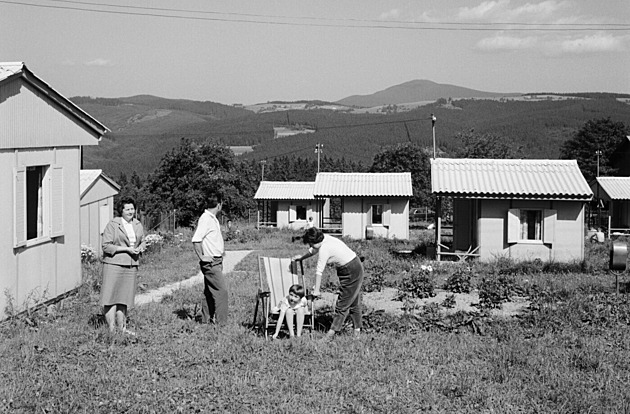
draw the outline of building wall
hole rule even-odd
[[[98,178],[91,188],[81,198],[81,206],[80,210],[81,222],[81,243],[92,247],[100,257],[102,252],[101,245],[101,239],[105,224],[113,218],[114,208],[113,204],[114,200],[114,196],[119,192],[102,178]]]
[[[96,145],[97,141],[93,132],[89,130],[72,117],[61,115],[66,111],[38,90],[21,79],[16,80],[0,85],[0,149],[27,148],[49,148],[58,145],[70,146],[83,145]]]
[[[371,230],[374,237],[405,239],[409,239],[409,202],[407,198],[395,197],[397,198],[373,197],[349,197],[344,199],[344,208],[342,220],[342,235],[356,239],[366,239],[368,226]],[[371,205],[389,205],[389,224],[371,224]]]
[[[278,228],[288,228],[296,230],[305,228],[307,221],[305,220],[290,220],[290,210],[292,205],[303,205],[307,206],[307,211],[306,218],[312,216],[316,227],[320,220],[320,209],[318,200],[278,200],[277,218],[276,219]]]
[[[0,215],[11,222],[0,235],[0,293],[0,319],[4,317],[4,310],[7,303],[5,291],[9,292],[15,305],[20,306],[39,300],[54,298],[78,286],[81,282],[79,204],[79,183],[80,149],[76,147],[47,148],[20,150],[0,150]],[[64,230],[62,236],[50,239],[39,240],[35,243],[28,243],[23,247],[14,248],[14,167],[53,164],[63,167],[63,184]]]
[[[105,199],[93,201],[80,207],[81,225],[81,244],[91,246],[100,257],[102,253],[101,242],[102,244],[102,233],[104,229],[103,223],[109,222],[113,217],[114,208],[113,203],[113,196]]]
[[[584,259],[584,203],[577,201],[543,201],[521,200],[479,200],[479,217],[477,221],[477,233],[480,249],[480,260],[485,261],[493,260],[502,257],[507,257],[517,260],[535,260],[566,262]],[[548,243],[541,240],[531,241],[521,241],[514,243],[508,243],[508,228],[507,217],[509,209],[527,209],[556,210],[555,222],[553,226],[552,241]],[[550,226],[542,230],[547,231],[552,227]],[[470,219],[474,220],[471,214]]]

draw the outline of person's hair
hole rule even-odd
[[[116,210],[120,216],[122,216],[122,212],[126,204],[132,204],[135,209],[136,204],[135,200],[133,197],[129,196],[122,196],[118,201],[116,208]]]
[[[212,194],[207,196],[206,201],[206,208],[210,209],[215,208],[218,204],[222,203],[222,200],[220,196],[216,194]]]
[[[289,289],[289,293],[292,293],[296,295],[301,298],[303,298],[305,295],[305,291],[303,286],[298,284],[293,284]]]
[[[314,227],[307,229],[302,237],[302,240],[304,244],[316,244],[321,242],[324,240],[324,236],[323,232],[319,229],[315,227]]]

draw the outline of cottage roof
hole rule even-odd
[[[0,84],[16,79],[20,78],[40,91],[46,96],[55,102],[70,115],[76,118],[94,132],[99,137],[110,131],[107,127],[88,114],[45,82],[32,73],[23,62],[0,62]]]
[[[262,181],[254,197],[257,200],[311,200],[315,199],[313,191],[315,182],[291,182],[269,181]]]
[[[432,192],[437,195],[471,198],[511,198],[534,199],[591,200],[593,193],[578,167],[577,160],[536,160],[504,159],[460,159],[438,158],[431,161],[431,178]]]
[[[595,191],[595,187],[598,183],[600,187],[612,200],[630,200],[630,177],[597,177],[595,183],[590,187]]]
[[[412,197],[413,193],[411,176],[411,172],[391,173],[351,173],[329,172],[317,173],[315,184],[314,195],[317,197],[332,197],[355,196]]]
[[[110,178],[104,174],[103,174],[101,169],[93,169],[89,170],[80,170],[80,197],[83,197],[95,183],[101,177],[114,188],[118,191],[120,191],[120,185]]]

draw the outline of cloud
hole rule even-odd
[[[521,50],[533,50],[547,56],[554,56],[576,54],[619,52],[626,50],[626,44],[630,42],[630,36],[614,36],[606,33],[602,33],[584,36],[560,37],[556,35],[532,36],[527,36],[507,35],[503,33],[499,33],[494,36],[483,38],[476,43],[475,48],[485,52],[501,52]]]
[[[536,47],[538,43],[538,38],[531,36],[523,37],[503,35],[504,34],[498,34],[498,35],[481,39],[476,45],[476,48],[483,51],[501,51],[518,50],[531,49]]]
[[[566,39],[559,42],[559,52],[569,54],[579,54],[605,52],[617,52],[622,51],[626,48],[624,42],[627,38],[618,37],[608,34],[601,33],[570,39]]]
[[[566,18],[558,13],[570,7],[570,3],[566,1],[548,0],[536,3],[526,3],[522,5],[513,7],[512,0],[494,0],[492,1],[485,1],[474,7],[463,7],[459,8],[456,15],[459,20],[464,21],[484,21],[491,20],[497,22],[508,22],[533,23],[548,22],[557,16],[559,18]]]
[[[83,63],[87,66],[95,66],[106,67],[113,66],[113,63],[109,60],[101,58],[98,58],[91,61],[90,61]]]
[[[400,17],[400,10],[398,9],[393,9],[386,12],[381,13],[380,17],[379,15],[379,20],[385,20],[396,19]]]

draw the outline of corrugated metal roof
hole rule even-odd
[[[410,172],[395,173],[352,173],[324,172],[317,174],[315,185],[314,193],[316,197],[364,196],[409,197],[413,196],[412,181]]]
[[[597,182],[610,198],[614,200],[630,200],[630,177],[597,177]]]
[[[101,169],[93,169],[91,170],[80,170],[80,197],[83,197],[87,191],[91,188],[98,179],[101,175],[105,181],[106,181],[119,192],[121,186],[104,174],[103,174]]]
[[[431,176],[432,192],[438,195],[446,195],[475,198],[505,198],[591,200],[593,193],[578,167],[577,160],[526,160],[504,159],[458,159],[438,158],[431,161]]]
[[[262,181],[253,199],[262,200],[311,200],[315,198],[313,190],[315,183],[313,182],[290,182],[268,181]]]

